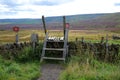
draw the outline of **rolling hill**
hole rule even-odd
[[[71,27],[71,29],[120,29],[120,13],[107,13],[105,14],[88,14],[78,15],[74,15],[66,16],[66,21],[70,23]],[[18,26],[23,29],[41,29],[42,27],[42,20],[40,19],[0,19],[0,30],[3,30],[10,29],[14,26],[16,26],[14,25]],[[52,29],[61,29],[63,24],[62,21],[63,23],[62,18],[62,16],[58,16],[54,17],[46,17],[45,19],[47,27],[47,28]]]

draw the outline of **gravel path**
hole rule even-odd
[[[41,68],[41,70],[42,76],[37,80],[58,80],[58,78],[62,70],[64,70],[63,66],[59,64],[43,64]]]

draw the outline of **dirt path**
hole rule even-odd
[[[41,68],[41,70],[42,76],[37,80],[58,80],[58,78],[62,70],[64,70],[63,66],[59,64],[43,64]]]

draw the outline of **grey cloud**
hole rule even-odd
[[[1,0],[0,3],[0,4],[5,5],[7,5],[9,7],[13,7],[21,5],[22,4],[17,3],[17,1],[13,0]]]
[[[29,9],[26,9],[18,7],[12,7],[14,8],[10,7],[12,8],[8,7],[10,8],[6,11],[2,11],[1,9],[0,15],[11,15],[18,14],[20,12],[34,12],[34,10],[27,8]]]
[[[6,11],[2,10],[2,6],[0,9],[1,9],[0,14],[1,15],[11,15],[18,14],[20,12],[34,12],[34,10],[30,8],[26,9],[25,9],[21,6],[25,6],[26,5],[27,7],[26,2],[27,1],[22,1],[22,3],[19,3],[19,0],[0,0],[0,5],[4,5],[4,9],[5,8],[8,10]],[[35,5],[39,5],[37,6],[41,5],[42,7],[42,5],[51,6],[58,5],[69,2],[74,1],[72,0],[29,0],[27,4]]]
[[[33,4],[38,5],[45,5],[49,6],[58,5],[58,3],[47,1],[35,1],[37,2],[33,2]]]
[[[5,16],[9,15],[13,15],[18,13],[15,11],[3,11],[5,12],[0,12],[0,15],[7,15]]]
[[[48,6],[57,5],[69,2],[73,1],[75,0],[29,0],[28,2],[29,4],[38,5],[47,5]],[[0,4],[7,5],[9,7],[14,7],[24,5],[26,3],[18,3],[19,0],[0,0]],[[23,0],[23,2],[24,2],[24,1]]]
[[[36,0],[32,1],[33,4],[38,5],[42,5],[51,6],[58,5],[69,2],[74,1],[72,0],[43,0],[45,1],[41,0],[43,1],[37,1],[39,0],[35,1]]]
[[[8,10],[6,11],[2,10],[3,7],[1,7],[0,8],[1,9],[0,14],[5,14],[9,15],[16,14],[21,11],[31,11],[29,12],[35,11],[29,8],[27,9],[22,8],[20,7],[24,5],[25,4],[21,4],[16,1],[18,0],[14,1],[16,0],[0,0],[0,3],[1,5],[5,5],[4,8]]]
[[[115,3],[114,5],[116,6],[120,6],[120,3]]]
[[[10,10],[17,11],[28,11],[33,12],[35,10],[28,8],[29,9],[20,8],[20,5],[19,7],[11,8],[10,9]]]

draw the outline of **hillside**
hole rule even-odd
[[[71,29],[97,29],[95,28],[104,29],[119,29],[120,27],[120,13],[108,13],[104,14],[88,14],[78,15],[74,15],[66,16],[67,23],[68,21],[71,25]],[[0,30],[8,29],[12,29],[10,28],[16,25],[19,26],[24,29],[35,29],[42,28],[42,20],[40,19],[0,19]],[[57,16],[55,17],[47,17],[45,18],[46,24],[49,29],[61,29],[63,24],[62,25],[63,20],[62,22],[62,16]]]
[[[86,25],[87,28],[88,26],[91,27],[99,28],[97,27],[104,28],[120,28],[120,13],[113,13],[115,14],[110,13],[112,14],[107,14],[100,17],[94,18],[96,19],[88,20],[86,22],[84,21],[80,22],[85,25],[84,26]]]
[[[42,23],[42,20],[40,19],[0,19],[0,24],[38,24]],[[76,15],[66,16],[67,21],[70,22],[74,22],[86,20],[93,19],[97,17],[105,15],[106,14],[86,14],[84,15]],[[62,21],[62,16],[57,16],[55,17],[46,17],[46,22],[49,23],[61,23]]]

